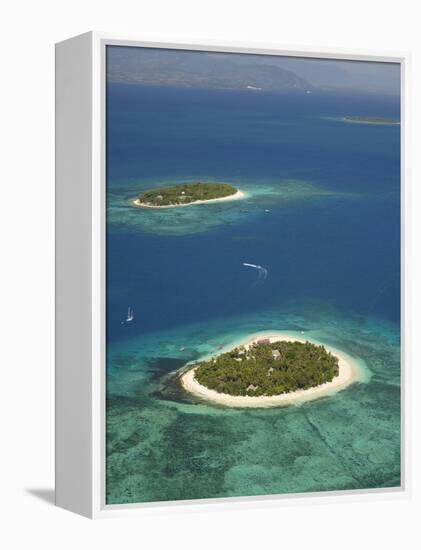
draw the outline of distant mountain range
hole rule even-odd
[[[226,55],[183,51],[119,47],[108,50],[107,76],[110,82],[129,82],[153,85],[166,85],[170,86],[220,89],[277,90],[310,90],[314,87],[305,79],[299,76],[293,71],[256,61],[256,56],[252,56],[250,65],[236,60],[237,56],[233,54]]]
[[[271,91],[294,90],[300,91],[325,90],[359,91],[400,95],[400,68],[398,63],[389,63],[367,62],[283,56],[223,53],[171,49],[112,46],[107,48],[107,61],[108,80],[112,82],[132,82],[158,86],[193,87],[197,88],[267,90]]]

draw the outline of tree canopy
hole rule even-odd
[[[339,374],[338,358],[326,350],[324,346],[310,343],[281,341],[274,343],[257,343],[247,348],[241,346],[208,360],[196,364],[195,379],[202,385],[217,392],[240,396],[251,395],[249,396],[277,395],[303,389],[308,389],[330,381]]]
[[[237,189],[229,184],[221,183],[204,183],[198,182],[194,183],[179,184],[169,187],[162,187],[147,191],[139,195],[138,199],[141,204],[152,206],[164,206],[188,204],[200,200],[208,200],[230,196],[236,193]]]

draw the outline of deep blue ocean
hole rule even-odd
[[[399,329],[400,319],[400,126],[344,122],[342,117],[350,115],[389,117],[399,121],[400,101],[397,97],[340,92],[282,93],[180,89],[109,83],[107,89],[107,457],[107,500],[111,503],[313,491],[399,485],[400,475]],[[167,381],[168,375],[191,359],[232,338],[269,328],[306,331],[325,343],[332,343],[365,362],[372,379],[330,398],[299,407],[266,411],[247,411],[223,409],[189,399]],[[188,181],[224,181],[248,193],[245,200],[159,211],[132,208],[129,198],[155,186]],[[263,281],[242,262],[264,265],[269,276]],[[129,305],[136,317],[130,324],[124,322]],[[282,423],[289,426],[288,434],[277,431]]]

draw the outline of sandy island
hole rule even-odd
[[[362,119],[361,120],[346,118],[348,117],[342,117],[340,120],[344,122],[356,124],[377,125],[383,126],[392,125],[400,125],[399,121],[390,120],[390,121],[385,120],[385,121],[366,120]]]
[[[309,389],[269,396],[235,396],[217,392],[198,383],[195,378],[196,367],[191,368],[182,373],[180,378],[183,388],[197,397],[222,405],[233,407],[265,407],[284,406],[301,403],[337,393],[353,383],[363,380],[363,373],[357,362],[344,353],[324,345],[324,347],[339,359],[339,374],[331,381]],[[250,337],[227,348],[220,351],[218,355],[241,345],[247,348],[261,339],[269,338],[271,343],[282,341],[293,341],[306,342],[311,340],[298,337],[290,334],[274,333],[262,333]]]
[[[226,196],[207,200],[198,200],[183,204],[165,205],[161,206],[144,204],[140,202],[138,198],[130,200],[133,205],[139,208],[165,209],[170,208],[186,207],[191,205],[204,204],[219,202],[226,202],[236,200],[243,199],[247,197],[246,193],[238,189],[237,192],[231,195]]]

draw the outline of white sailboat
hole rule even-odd
[[[134,318],[134,314],[133,310],[129,305],[127,315],[126,322],[131,322]]]

